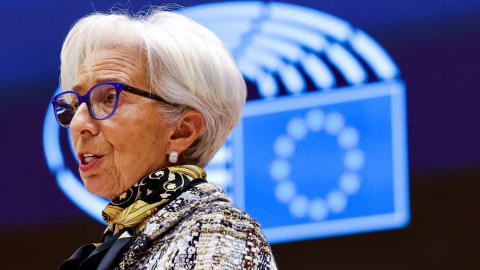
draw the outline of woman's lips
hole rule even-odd
[[[101,156],[95,156],[95,159],[91,162],[87,164],[85,164],[83,160],[81,161],[79,165],[79,169],[83,172],[86,172],[94,168],[95,164],[103,157]]]

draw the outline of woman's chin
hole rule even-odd
[[[106,198],[110,200],[112,200],[115,198],[112,194],[112,188],[108,188],[100,183],[104,183],[104,180],[94,177],[88,177],[85,179],[82,177],[85,187],[87,191],[98,196]]]

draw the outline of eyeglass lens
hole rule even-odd
[[[117,92],[115,87],[111,85],[106,84],[104,85],[100,85],[94,88],[88,93],[90,110],[94,118],[101,120],[111,115],[115,107],[117,98]],[[59,96],[55,104],[55,111],[59,122],[65,126],[69,126],[79,106],[79,98],[78,94],[70,93],[64,93],[63,95]]]

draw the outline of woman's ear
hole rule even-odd
[[[196,110],[192,109],[184,113],[182,117],[175,123],[175,130],[171,137],[167,154],[171,151],[175,151],[179,153],[179,154],[188,148],[198,137],[202,132],[204,128],[204,119],[202,114]]]

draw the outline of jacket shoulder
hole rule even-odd
[[[217,267],[221,269],[276,269],[271,249],[260,229],[260,225],[251,217],[242,210],[232,204],[231,200],[224,194],[220,187],[213,184],[201,184],[192,189],[169,204],[170,210],[166,207],[162,210],[163,214],[157,213],[151,222],[145,226],[143,235],[138,238],[146,239],[148,249],[142,252],[137,252],[137,262],[143,261],[142,265],[147,265],[153,269],[161,269],[173,267],[180,267],[206,269]],[[169,221],[175,224],[168,226]],[[167,213],[176,213],[176,215],[171,215]]]

